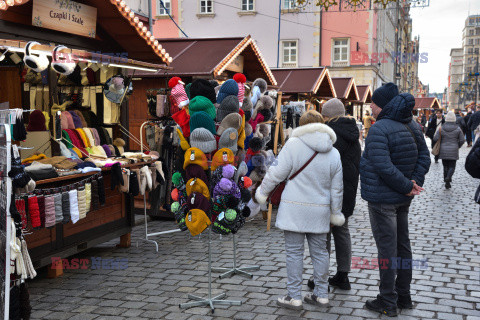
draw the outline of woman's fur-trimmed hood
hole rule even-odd
[[[321,153],[328,152],[333,148],[333,145],[336,141],[336,135],[334,131],[328,126],[324,124],[318,123],[311,123],[297,128],[292,132],[292,138],[297,138],[314,150]]]

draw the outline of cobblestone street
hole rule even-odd
[[[304,311],[298,312],[277,307],[275,298],[285,294],[286,276],[283,232],[274,228],[268,233],[260,214],[237,234],[240,266],[259,265],[261,270],[254,272],[253,280],[237,276],[221,280],[213,274],[213,294],[226,292],[228,300],[242,300],[242,306],[217,307],[213,316],[206,307],[181,310],[178,303],[188,302],[187,294],[206,295],[208,286],[206,235],[193,239],[188,232],[163,235],[156,238],[161,249],[156,254],[154,244],[142,241],[144,234],[143,224],[135,227],[132,237],[132,247],[127,249],[117,248],[118,239],[89,250],[75,257],[82,258],[99,257],[103,258],[128,259],[128,267],[124,270],[65,270],[64,276],[54,279],[46,279],[46,270],[42,270],[34,281],[29,281],[32,306],[32,319],[179,319],[319,319],[375,319],[384,318],[363,308],[365,301],[378,293],[378,269],[353,269],[350,275],[352,291],[333,290],[330,294],[330,308],[322,309],[304,304]],[[470,177],[464,169],[464,161],[469,149],[463,146],[450,191],[443,187],[443,165],[433,163],[427,176],[424,193],[413,201],[410,213],[410,232],[414,259],[427,259],[427,266],[413,271],[412,296],[415,306],[413,310],[402,310],[398,319],[480,319],[480,266],[479,209],[472,199],[479,181]],[[367,259],[376,258],[376,248],[371,231],[366,202],[358,197],[356,210],[349,223],[352,236],[352,256]],[[231,236],[221,239],[214,234],[212,253],[213,267],[230,267],[233,255]],[[149,224],[151,232],[174,229],[173,221],[154,221]],[[304,279],[308,279],[313,272],[310,259],[306,257]],[[329,268],[332,274],[337,270],[333,253]],[[306,280],[303,288],[307,292]]]

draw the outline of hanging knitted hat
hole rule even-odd
[[[216,133],[214,120],[207,113],[203,111],[199,111],[194,114],[190,117],[190,130],[192,133],[195,129],[200,128],[204,128],[208,130],[213,134],[215,135]]]
[[[194,192],[188,197],[187,204],[187,205],[190,210],[193,209],[199,209],[205,212],[209,212],[210,210],[210,202],[202,193]]]
[[[192,178],[187,182],[186,187],[187,196],[189,196],[194,192],[198,192],[202,194],[207,198],[210,199],[210,193],[208,188],[204,181],[200,179],[196,178]]]
[[[27,131],[31,132],[36,131],[47,131],[45,123],[45,117],[43,113],[39,110],[35,110],[30,114],[29,121],[27,128]]]
[[[216,95],[215,91],[214,86],[209,80],[203,79],[195,79],[191,85],[190,92],[190,99],[192,99],[198,96],[202,96],[208,99],[213,103],[216,103]],[[191,107],[190,105],[189,110]]]
[[[242,122],[242,118],[239,113],[231,113],[226,116],[221,122],[217,130],[217,134],[220,135],[227,129],[229,128],[233,128],[238,131],[240,129]]]
[[[207,159],[205,155],[200,149],[192,147],[185,152],[183,169],[186,169],[188,165],[195,164],[199,165],[204,169],[202,170],[207,170],[208,166]]]
[[[236,81],[232,79],[229,79],[222,84],[217,95],[217,103],[221,104],[224,99],[228,96],[237,96],[239,90],[238,85]],[[238,101],[238,96],[237,99]]]
[[[208,181],[208,179],[204,169],[199,165],[195,164],[191,164],[187,166],[185,170],[186,174],[186,177],[187,181],[193,178],[198,178],[202,180],[203,181]]]
[[[223,99],[222,102],[218,108],[216,114],[216,118],[217,122],[221,122],[228,115],[232,113],[238,113],[239,111],[239,104],[238,97],[233,95],[230,95]]]
[[[192,236],[195,236],[203,232],[211,223],[210,219],[208,217],[204,211],[199,209],[192,209],[187,213],[185,221],[186,225],[188,228]]]
[[[233,80],[235,80],[237,84],[239,89],[238,91],[238,95],[239,105],[242,106],[244,100],[245,94],[245,88],[246,78],[244,74],[240,73],[236,73],[233,77]]]
[[[170,89],[171,87],[171,94],[179,107],[182,108],[188,105],[189,104],[189,100],[184,87],[184,84],[179,77],[174,77],[169,80],[168,85]]]
[[[236,153],[238,149],[237,143],[238,139],[238,132],[236,129],[232,128],[228,128],[228,129],[224,131],[219,140],[219,147],[220,149],[225,148],[232,150],[232,152]]]
[[[203,111],[207,113],[214,120],[216,116],[216,112],[215,107],[211,101],[207,98],[199,95],[191,99],[189,105],[189,113],[191,117],[197,112]]]
[[[217,151],[212,158],[211,171],[215,171],[219,166],[223,166],[229,164],[233,164],[235,159],[234,160],[234,156],[233,151],[227,148],[222,148]]]
[[[217,143],[215,138],[213,134],[208,130],[204,128],[197,128],[191,133],[190,140],[191,146],[199,149],[205,153],[210,153],[216,150],[217,148]]]

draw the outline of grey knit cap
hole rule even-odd
[[[329,117],[327,118],[332,118],[340,116],[345,116],[345,109],[344,105],[339,99],[335,98],[328,100],[322,107],[322,113],[321,111],[322,116]]]
[[[219,149],[226,148],[227,148],[233,151],[233,153],[236,153],[238,149],[237,145],[238,139],[238,131],[232,128],[229,128],[224,131],[219,140]]]
[[[231,95],[226,97],[222,100],[222,101],[218,109],[217,110],[216,120],[217,122],[221,122],[228,114],[234,113],[238,113],[239,111],[239,101],[237,96]]]
[[[216,150],[217,148],[216,140],[214,136],[208,129],[202,128],[198,128],[194,130],[193,131],[190,136],[190,141],[191,147],[194,147],[199,149],[204,153],[210,153]]]
[[[236,129],[237,131],[240,129],[242,122],[242,118],[239,113],[230,113],[222,120],[220,125],[217,130],[217,134],[220,135],[227,129],[230,128]]]

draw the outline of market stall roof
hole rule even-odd
[[[173,69],[171,75],[190,77],[211,77],[215,78],[219,76],[234,64],[238,62],[237,57],[241,55],[243,58],[243,72],[248,79],[253,80],[257,78],[263,78],[271,85],[276,86],[277,82],[256,44],[252,37],[249,35],[245,37],[219,38],[189,38],[167,39],[157,39],[162,46],[170,53],[172,60],[170,65]],[[147,77],[151,76],[158,77],[158,75],[144,74],[136,74],[136,76],[142,76]]]
[[[116,42],[121,49],[110,45],[110,51],[104,52],[119,52],[118,50],[128,53],[128,58],[156,64],[163,63],[170,64],[171,58],[167,51],[158,43],[148,29],[123,1],[117,0],[77,0],[77,2],[97,8],[97,31],[94,39],[86,37],[78,36],[85,42],[96,48],[100,48],[102,42]],[[16,24],[20,24],[28,26],[32,26],[32,15],[33,1],[23,0],[21,3],[13,2],[17,5],[9,6],[4,1],[0,0],[0,22],[5,21]],[[39,37],[33,36],[35,30],[41,30],[37,27],[32,27],[32,31],[16,35],[15,39],[30,40],[33,38],[41,39],[41,34]],[[3,38],[2,28],[0,28],[0,34]],[[61,35],[63,32],[52,31]],[[45,35],[45,41],[49,40]],[[19,34],[23,31],[19,29]]]
[[[423,97],[421,98],[415,98],[415,105],[414,109],[437,109],[441,108],[440,104],[437,98],[433,97]]]
[[[332,78],[332,80],[335,90],[337,94],[337,98],[344,100],[351,101],[359,101],[360,99],[356,85],[353,77],[335,77],[337,78]]]
[[[358,93],[360,98],[358,102],[363,103],[372,103],[372,99],[371,101],[372,95],[372,90],[370,86],[371,85],[358,85],[357,88]]]
[[[296,68],[286,69],[288,68],[271,69],[278,82],[279,89],[278,90],[286,94],[299,94],[299,93],[316,95],[316,96],[324,98],[331,98],[336,97],[336,92],[329,73],[328,69],[323,67],[316,67],[312,68]]]

